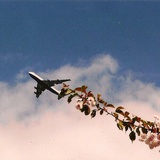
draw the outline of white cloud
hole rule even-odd
[[[91,159],[94,160],[98,159],[102,160],[106,159],[115,160],[115,159],[124,160],[159,159],[159,154],[158,149],[150,150],[145,144],[141,143],[137,140],[132,144],[127,135],[129,134],[119,131],[112,117],[98,115],[93,119],[76,110],[73,103],[68,105],[65,98],[59,101],[55,95],[47,91],[42,94],[38,100],[35,96],[33,87],[37,84],[30,78],[27,82],[20,82],[16,85],[11,87],[8,83],[0,83],[0,87],[1,91],[0,96],[0,148],[3,148],[3,152],[0,153],[1,159],[10,160],[14,159],[17,160],[45,160],[43,159],[52,160],[81,160]],[[133,78],[129,75],[125,76],[119,76],[118,70],[119,66],[117,61],[109,55],[100,55],[84,66],[75,66],[67,65],[56,70],[43,73],[39,73],[42,77],[51,79],[58,78],[70,78],[73,80],[69,83],[72,88],[85,84],[88,85],[90,90],[92,90],[96,93],[102,93],[103,98],[110,101],[114,104],[121,104],[130,112],[152,120],[153,115],[159,115],[160,114],[158,110],[160,92],[159,88],[152,84],[146,84]]]

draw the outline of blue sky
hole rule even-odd
[[[80,65],[84,61],[102,53],[108,53],[118,60],[121,68],[121,74],[129,70],[130,70],[145,81],[152,82],[156,82],[159,86],[160,52],[160,13],[159,15],[160,6],[160,2],[83,2],[47,2],[41,1],[9,2],[0,2],[0,64],[1,68],[0,73],[1,76],[0,81],[10,81],[22,70],[29,71],[27,70],[42,71],[55,69],[66,64]]]

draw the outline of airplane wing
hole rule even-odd
[[[61,92],[57,90],[53,87],[49,87],[48,90],[57,95],[61,94],[59,93]]]
[[[44,90],[47,89],[53,93],[57,95],[61,94],[60,93],[60,91],[59,91],[53,87],[50,87],[50,86],[46,88],[41,85],[37,84],[37,87],[35,87],[36,91],[37,92],[33,92],[35,93],[37,98],[41,95]]]
[[[36,93],[35,91],[34,94],[35,92],[37,99],[45,89],[45,88],[38,84],[37,83],[37,87],[33,87],[36,89]]]
[[[56,84],[60,84],[67,81],[72,81],[69,79],[64,79],[60,80],[58,79],[56,80],[42,80],[49,86],[54,86]]]

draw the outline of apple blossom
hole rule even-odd
[[[83,107],[83,103],[82,99],[78,99],[75,107],[77,108],[75,109],[81,110]]]
[[[141,133],[141,138],[144,139],[148,138],[147,137],[147,134],[143,133],[142,135]]]
[[[153,133],[149,135],[148,139],[149,141],[153,141],[156,136],[155,137],[155,133],[154,135]]]
[[[96,102],[94,97],[88,97],[87,102],[88,100],[89,106],[90,104],[93,108],[96,104]]]
[[[160,134],[158,134],[157,137],[158,140],[160,140]]]

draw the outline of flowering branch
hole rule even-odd
[[[84,86],[78,87],[74,89],[70,89],[68,85],[64,84],[63,85],[63,89],[62,87],[61,92],[58,98],[59,99],[65,96],[68,96],[68,103],[70,103],[71,102],[73,98],[77,97],[77,99],[76,108],[85,114],[86,116],[89,115],[93,118],[97,115],[97,111],[102,116],[105,112],[107,116],[108,115],[112,116],[115,120],[117,126],[119,130],[125,130],[125,132],[129,131],[129,137],[132,142],[135,140],[138,135],[141,142],[145,142],[148,145],[150,149],[160,146],[160,125],[159,118],[155,116],[155,120],[154,122],[148,121],[145,120],[140,117],[131,115],[129,112],[124,110],[124,107],[120,106],[116,108],[113,104],[109,104],[104,100],[102,99],[100,94],[97,94],[97,96],[93,96],[95,95],[90,91],[87,91],[88,86]]]

